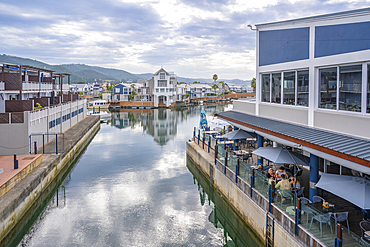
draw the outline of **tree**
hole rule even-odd
[[[254,94],[256,91],[256,78],[253,78],[251,81],[251,86],[253,89]]]
[[[222,88],[224,92],[226,91],[225,88],[225,83],[222,81],[218,82],[222,85]]]
[[[134,96],[138,94],[134,91],[131,91],[129,98],[129,100],[134,100]]]
[[[215,74],[214,73],[213,78],[215,84],[218,78],[217,74]]]
[[[216,94],[216,90],[218,87],[218,85],[214,83],[212,86],[212,90],[213,88],[215,90],[215,94]]]

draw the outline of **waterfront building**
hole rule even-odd
[[[55,73],[54,71],[28,66],[5,63],[1,63],[0,86],[0,137],[2,144],[0,148],[0,155],[25,154],[31,151],[31,143],[36,142],[37,147],[41,147],[43,142],[46,143],[55,137],[55,134],[60,134],[81,120],[86,116],[86,100],[79,100],[79,94],[70,94],[70,75],[63,73]],[[68,80],[64,80],[66,76]]]
[[[234,101],[234,110],[217,114],[222,118],[243,129],[257,133],[259,146],[263,146],[263,139],[269,139],[276,145],[285,145],[302,151],[305,156],[310,156],[310,171],[309,195],[310,199],[317,194],[316,184],[319,179],[319,165],[321,172],[326,172],[329,168],[338,174],[357,175],[370,175],[370,32],[370,8],[278,22],[261,24],[252,27],[256,32],[256,98],[252,100],[242,100]]]
[[[176,101],[176,93],[177,77],[174,73],[170,73],[165,70],[162,68],[155,73],[154,73],[152,78],[148,81],[148,85],[150,90],[153,94],[153,98],[154,104],[155,107],[162,106],[168,107],[169,106]]]
[[[132,87],[131,89],[130,85],[129,85],[121,83],[116,85],[113,88],[113,101],[128,101],[131,93]]]

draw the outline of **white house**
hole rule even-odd
[[[62,74],[51,71],[30,66],[17,65],[6,63],[2,63],[0,78],[0,139],[3,144],[0,148],[0,155],[25,154],[29,152],[35,152],[29,144],[36,142],[37,147],[42,147],[42,144],[48,142],[75,124],[86,116],[86,100],[79,100],[79,94],[73,94],[69,93],[69,74]],[[64,77],[68,77],[68,84],[64,84]]]
[[[165,70],[162,68],[152,75],[154,76],[148,81],[148,83],[149,87],[153,94],[154,102],[154,106],[157,107],[162,105],[167,107],[171,105],[171,103],[175,102],[176,100],[176,92],[177,78],[175,74],[174,73],[170,73]]]

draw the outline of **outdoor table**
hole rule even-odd
[[[249,152],[244,150],[237,150],[239,151],[234,151],[234,154],[240,156],[249,155]]]
[[[370,236],[370,231],[366,231],[366,232],[363,233],[367,235]]]
[[[289,206],[286,208],[286,212],[290,215],[295,215],[295,207],[293,206]]]
[[[216,134],[220,132],[214,130],[210,130],[208,131],[204,131],[205,134]]]
[[[321,213],[330,213],[341,212],[343,209],[340,207],[335,205],[334,207],[324,208],[326,207],[322,206],[322,202],[316,202],[308,204],[313,207],[316,210]]]
[[[233,141],[222,141],[218,142],[218,144],[232,144],[235,142]]]

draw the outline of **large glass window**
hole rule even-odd
[[[165,73],[160,73],[160,79],[165,79]]]
[[[302,71],[298,71],[297,74],[297,105],[304,106],[308,106],[309,98],[309,70],[306,70]]]
[[[274,103],[281,103],[281,73],[275,73],[273,74],[272,75],[272,95],[271,102]]]
[[[283,89],[283,104],[294,105],[295,105],[295,72],[284,72]]]
[[[321,69],[319,70],[320,80],[320,84],[319,103],[319,108],[336,109],[336,105],[337,83],[337,69],[338,68],[335,67],[331,68]]]
[[[262,101],[265,102],[270,102],[270,74],[263,74],[262,77]]]
[[[361,112],[361,102],[362,80],[362,65],[354,65],[352,66],[344,66],[340,67],[339,90],[339,110],[353,111],[357,112]]]
[[[158,87],[167,87],[167,80],[158,80]]]
[[[366,112],[369,113],[370,113],[370,65],[368,65],[368,69],[367,70],[368,74],[367,81],[367,108]]]

